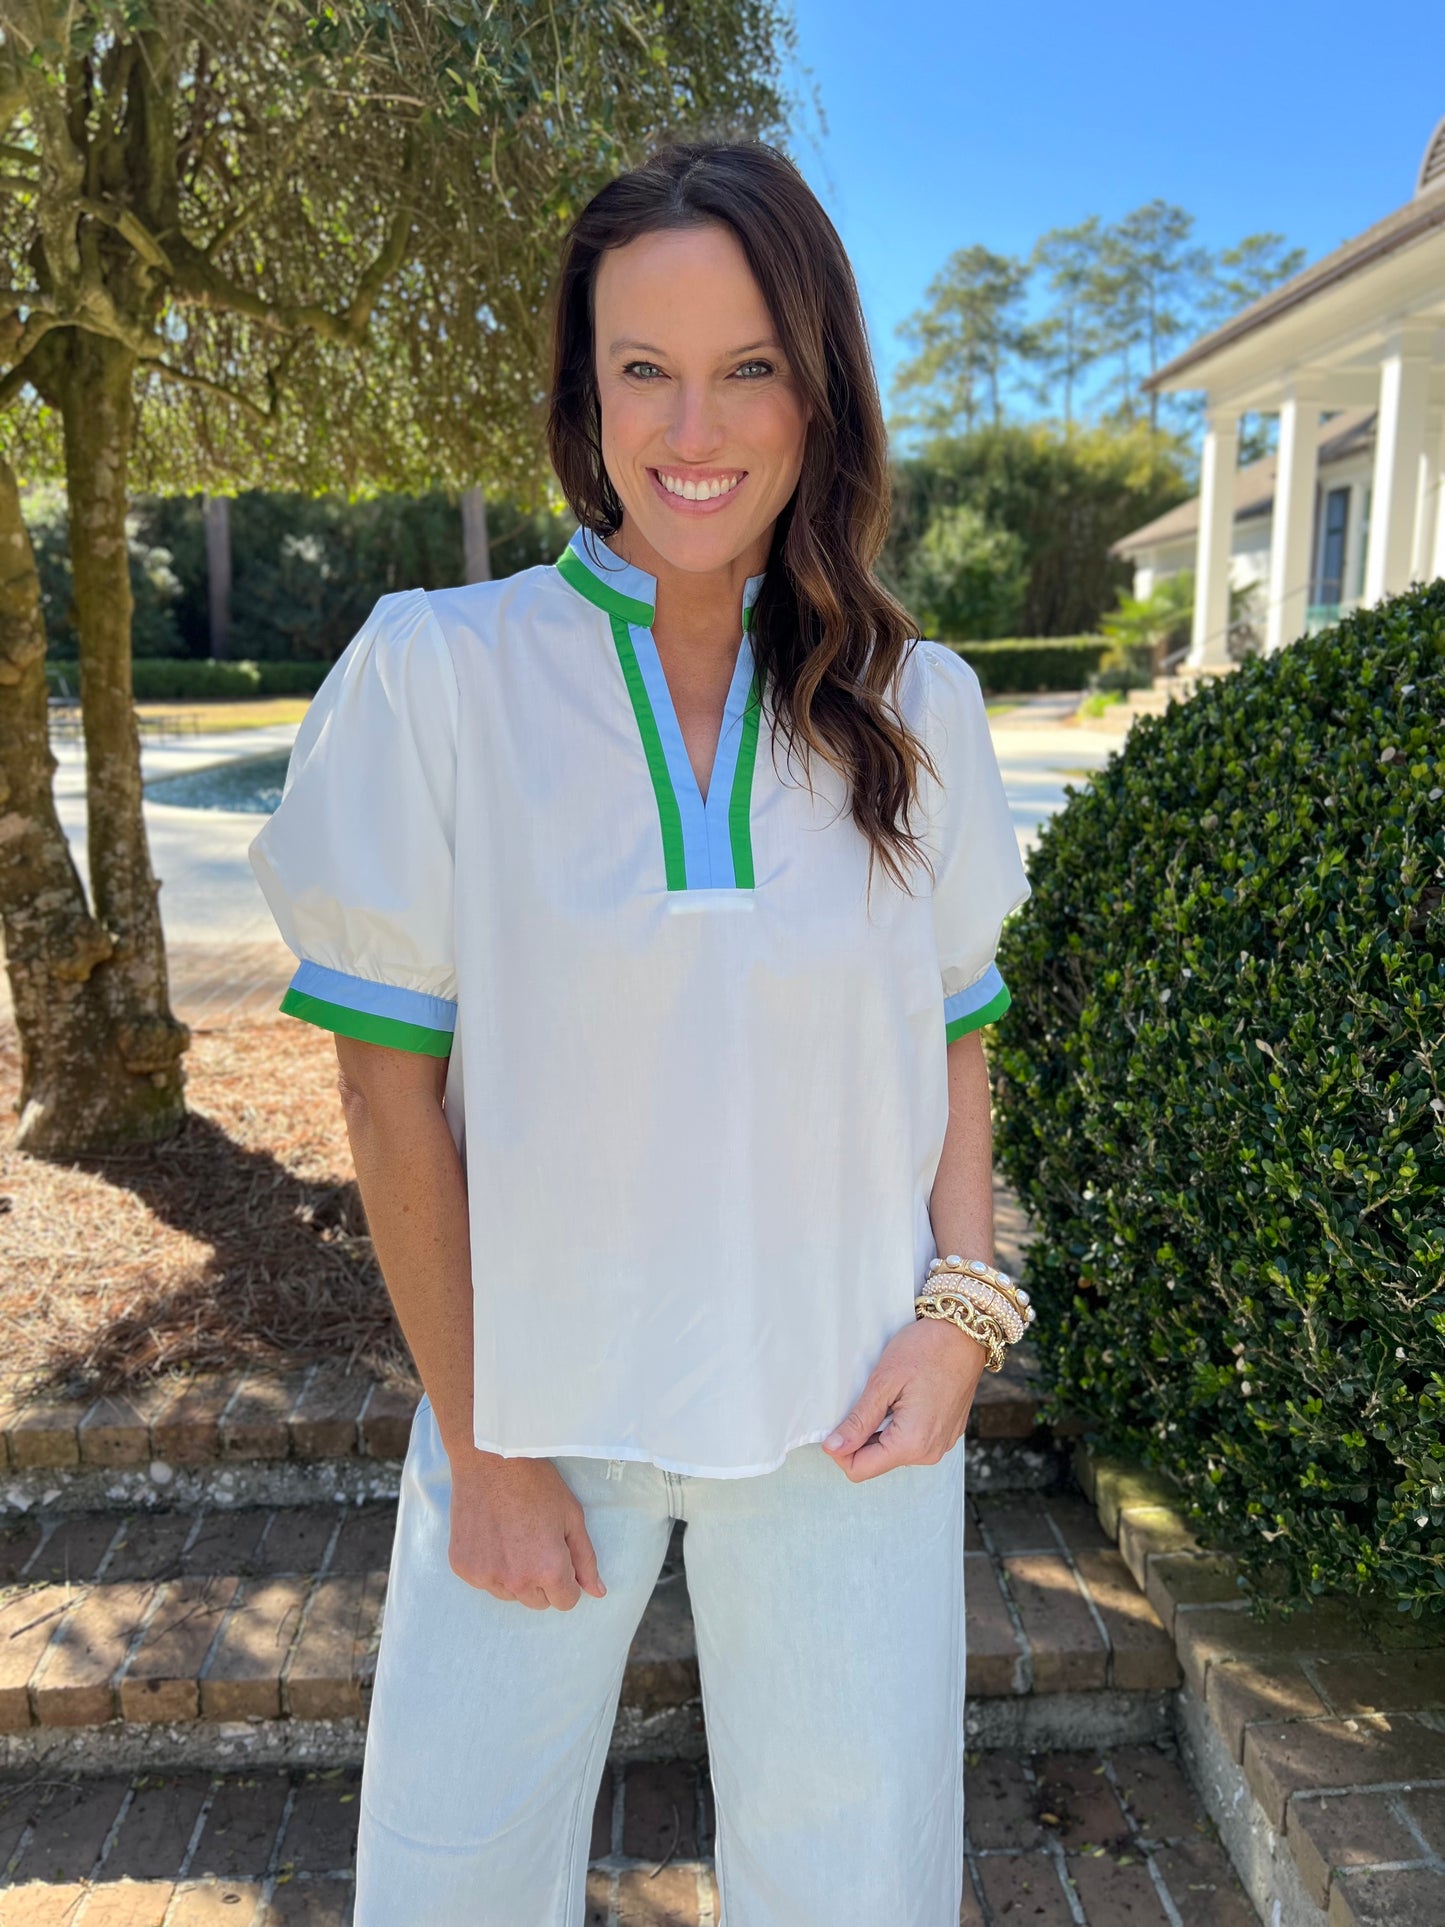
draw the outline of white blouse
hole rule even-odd
[[[249,847],[253,869],[298,967],[280,1008],[333,1032],[448,1058],[444,1104],[467,1177],[475,1312],[474,1440],[501,1455],[646,1459],[675,1472],[724,1477],[766,1473],[845,1416],[889,1338],[907,1324],[934,1248],[928,1204],[948,1117],[945,1042],[1001,1015],[1010,998],[993,960],[1003,918],[1029,895],[975,672],[945,645],[915,643],[898,676],[899,709],[930,747],[943,781],[923,793],[935,882],[918,866],[909,895],[876,864],[867,903],[868,844],[848,814],[846,784],[818,757],[810,777],[771,745],[772,702],[758,687],[746,623],[764,578],[747,581],[738,655],[706,797],[699,794],[651,631],[656,580],[580,530],[558,560],[493,583],[384,595],[326,678],[299,727],[280,804]]]

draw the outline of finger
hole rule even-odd
[[[600,1598],[606,1596],[606,1589],[600,1578],[595,1551],[583,1520],[579,1518],[577,1524],[566,1533],[565,1538],[572,1560],[573,1569],[578,1583],[589,1595]]]
[[[855,1405],[830,1436],[823,1441],[823,1448],[841,1459],[854,1452],[877,1430],[888,1411],[890,1400],[897,1388],[892,1380],[875,1375],[870,1377]]]
[[[571,1611],[582,1594],[577,1581],[569,1567],[568,1573],[548,1579],[544,1587],[546,1602],[558,1610]]]
[[[917,1462],[919,1454],[907,1426],[896,1418],[875,1437],[865,1442],[846,1461],[840,1460],[848,1477],[855,1482],[862,1481],[900,1465]]]

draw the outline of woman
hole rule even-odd
[[[557,563],[481,586],[384,596],[323,685],[298,733],[282,802],[251,848],[256,872],[299,967],[282,1007],[335,1032],[345,1115],[377,1254],[424,1386],[406,1463],[362,1789],[358,1927],[570,1927],[583,1918],[588,1836],[630,1642],[680,1517],[718,1815],[717,1867],[726,1927],[942,1927],[957,1920],[962,1879],[963,1431],[980,1371],[1003,1355],[988,1289],[915,1306],[935,1252],[992,1260],[990,1097],[978,1030],[1008,1003],[993,957],[1003,917],[1028,894],[974,674],[947,648],[923,642],[871,573],[888,513],[885,436],[855,285],[837,234],[789,161],[763,144],[670,148],[597,194],[568,236],[558,292],[548,447],[580,529]]]

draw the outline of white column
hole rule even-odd
[[[1380,390],[1363,603],[1368,606],[1409,586],[1421,457],[1425,446],[1430,357],[1433,328],[1399,329],[1389,338],[1380,371]]]
[[[1301,375],[1288,383],[1280,410],[1264,652],[1274,653],[1303,633],[1313,570],[1313,543],[1317,472],[1316,458],[1320,409],[1318,381]]]
[[[1432,556],[1427,574],[1430,579],[1445,578],[1445,423],[1442,429],[1436,452],[1434,483],[1435,493],[1435,518]]]
[[[1230,564],[1238,441],[1238,415],[1233,412],[1211,408],[1207,413],[1201,463],[1200,508],[1195,570],[1195,593],[1191,647],[1185,666],[1191,669],[1227,667],[1229,660],[1227,645],[1229,609]]]
[[[1428,413],[1426,434],[1419,461],[1419,477],[1411,557],[1411,579],[1424,582],[1441,572],[1435,566],[1435,549],[1439,520],[1442,468],[1445,464],[1445,411],[1433,406]]]

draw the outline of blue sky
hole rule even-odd
[[[1408,199],[1430,130],[1445,112],[1445,18],[1438,0],[1388,0],[1376,9],[1334,0],[1277,0],[1171,7],[1166,0],[1042,0],[951,0],[795,0],[800,60],[816,83],[828,130],[807,115],[792,151],[843,236],[857,271],[883,387],[904,350],[893,325],[922,303],[927,283],[953,249],[978,241],[1001,252],[1025,253],[1040,233],[1096,213],[1109,220],[1158,195],[1197,215],[1196,239],[1211,247],[1227,246],[1250,232],[1275,229],[1316,258]]]

